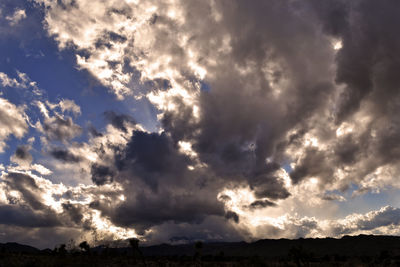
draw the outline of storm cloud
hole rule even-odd
[[[93,181],[100,185],[115,181],[123,185],[126,201],[110,209],[108,203],[103,201],[92,203],[92,207],[98,209],[115,223],[121,226],[133,226],[140,234],[151,227],[168,221],[198,223],[208,216],[213,215],[224,215],[223,205],[216,200],[216,193],[209,192],[218,188],[208,188],[206,174],[196,170],[189,170],[188,167],[191,162],[190,158],[180,152],[170,137],[164,133],[151,133],[135,130],[132,134],[131,138],[124,147],[116,147],[114,161],[107,162],[108,165],[92,165],[91,173]]]

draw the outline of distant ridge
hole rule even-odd
[[[21,253],[36,253],[40,252],[40,250],[34,247],[13,242],[9,242],[5,243],[0,243],[0,251],[4,252]]]
[[[209,243],[205,242],[201,250],[202,255],[223,255],[231,257],[251,257],[256,256],[268,258],[286,257],[294,249],[302,253],[311,254],[317,257],[322,257],[328,255],[337,255],[349,257],[372,256],[379,256],[384,252],[394,256],[400,256],[400,236],[359,235],[357,236],[345,236],[339,239],[333,238],[302,238],[293,240],[287,239],[263,239],[251,243],[243,242],[213,242]],[[142,246],[140,249],[144,256],[152,257],[165,256],[192,256],[197,252],[193,243],[189,244],[177,245],[164,244],[149,246]],[[48,253],[50,249],[40,250],[31,246],[14,243],[0,244],[0,250],[4,252],[21,253]],[[99,246],[91,249],[94,253],[101,253],[105,250],[112,251],[117,254],[123,254],[130,253],[131,248],[127,247],[119,248],[108,248],[104,246]]]
[[[241,242],[236,242],[204,243],[202,251],[202,255],[216,255],[221,252],[226,256],[235,256],[250,257],[254,256],[269,257],[286,257],[292,249],[300,250],[304,253],[310,253],[316,256],[321,257],[327,255],[356,256],[378,256],[383,252],[387,252],[393,255],[400,255],[400,236],[394,236],[358,235],[360,236],[345,236],[339,239],[331,238],[302,238],[293,240],[287,239],[263,239],[251,243]],[[143,254],[147,256],[192,255],[196,252],[193,244],[181,245],[173,245],[163,244],[159,245],[146,247],[140,247]]]

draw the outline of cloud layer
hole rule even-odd
[[[4,196],[1,212],[11,215],[0,225],[40,229],[44,226],[63,229],[60,233],[86,234],[93,230],[102,231],[103,237],[124,238],[136,234],[148,242],[195,240],[232,240],[274,237],[337,236],[362,232],[397,234],[399,209],[388,205],[376,211],[359,212],[337,219],[340,206],[365,194],[398,189],[400,124],[397,117],[399,107],[397,50],[399,39],[396,28],[400,6],[394,1],[251,1],[140,1],[59,1],[35,0],[44,11],[44,28],[61,49],[73,51],[78,68],[86,70],[122,102],[134,98],[149,101],[157,111],[158,131],[149,132],[132,116],[105,108],[103,115],[106,127],[100,130],[76,123],[84,109],[71,99],[59,99],[55,104],[42,96],[37,84],[21,72],[16,79],[0,73],[1,86],[33,90],[35,99],[30,106],[16,105],[0,97],[0,150],[4,151],[9,136],[24,137],[31,126],[40,134],[41,148],[47,167],[37,163],[31,153],[32,143],[20,144],[11,158],[12,165],[4,167],[2,185],[14,193]],[[26,108],[39,110],[39,119],[32,123],[25,112]],[[17,9],[11,21],[23,20],[24,16]],[[21,218],[31,218],[26,226]],[[89,132],[86,140],[77,139]],[[46,193],[45,186],[54,193]]]

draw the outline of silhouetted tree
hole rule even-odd
[[[129,243],[131,247],[133,250],[133,251],[137,251],[139,248],[139,240],[135,238],[131,238],[130,240],[129,238]]]
[[[90,253],[90,248],[89,244],[85,241],[84,241],[80,243],[79,246],[81,249],[82,250],[88,254]]]
[[[139,248],[139,239],[135,238],[132,238],[128,240],[130,245],[132,249],[133,256],[135,259],[135,261],[138,254],[141,258],[145,266],[147,266],[146,265],[143,254],[142,253]]]
[[[66,249],[66,245],[64,244],[62,244],[58,247],[57,252],[57,253],[61,255],[65,255],[67,251]]]

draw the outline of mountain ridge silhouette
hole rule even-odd
[[[341,238],[317,238],[281,239],[262,239],[252,242],[247,242],[243,241],[237,242],[203,242],[202,255],[213,255],[222,254],[226,256],[237,257],[250,257],[254,256],[269,257],[283,257],[288,255],[295,249],[304,253],[320,257],[327,255],[356,256],[378,256],[384,252],[395,256],[400,254],[400,236],[372,235],[360,235],[356,236],[344,236]],[[194,243],[175,245],[163,243],[165,244],[146,246],[139,246],[144,256],[174,256],[193,255],[196,251]],[[41,250],[34,247],[13,242],[0,243],[0,250],[15,253],[49,253],[50,249],[45,249]],[[96,253],[101,253],[106,249],[114,253],[119,254],[127,253],[132,249],[129,247],[123,247],[115,248],[104,246],[97,246],[90,249]]]

